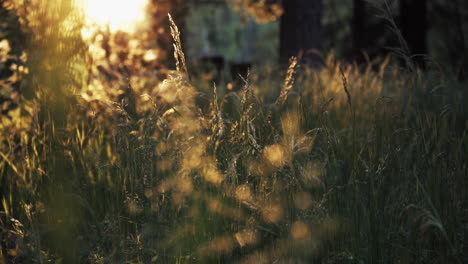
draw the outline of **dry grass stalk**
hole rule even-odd
[[[297,58],[293,56],[293,57],[290,58],[290,64],[288,68],[286,77],[279,97],[278,98],[276,102],[276,105],[280,106],[281,105],[286,101],[288,94],[292,88],[294,84],[295,79],[294,76],[298,62]]]
[[[347,100],[350,107],[352,108],[351,94],[350,93],[348,89],[348,84],[346,76],[342,67],[340,67],[340,73],[342,78],[343,86],[345,92],[347,96]]]
[[[177,71],[182,72],[188,73],[185,57],[182,47],[180,36],[180,32],[171,15],[169,13],[168,15],[171,26],[170,25],[171,30],[171,34],[174,40],[174,45],[173,43],[174,49],[174,56],[176,61],[176,65]]]

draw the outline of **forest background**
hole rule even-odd
[[[376,1],[350,0],[234,0],[230,1],[198,0],[111,1],[84,1],[84,7],[67,0],[0,0],[0,263],[404,263],[466,263],[468,259],[467,99],[468,49],[468,1],[423,0]]]

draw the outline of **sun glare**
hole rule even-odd
[[[111,31],[115,32],[119,30],[129,32],[133,32],[140,28],[142,24],[144,24],[146,16],[146,8],[148,0],[80,0],[80,3],[90,24],[96,24],[101,26],[108,25]]]

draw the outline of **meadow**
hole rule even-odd
[[[163,69],[154,61],[158,51],[145,48],[145,35],[136,41],[132,35],[95,32],[90,43],[82,42],[80,30],[44,30],[42,36],[31,38],[27,64],[15,68],[15,79],[1,84],[6,87],[18,79],[24,92],[18,99],[19,105],[7,115],[1,115],[0,132],[0,246],[0,263],[356,263],[466,263],[468,259],[468,136],[468,89],[455,73],[430,61],[425,72],[414,66],[407,55],[405,64],[395,57],[380,58],[363,65],[341,61],[329,54],[320,69],[309,69],[292,57],[288,70],[281,71],[278,66],[256,67],[234,87],[221,83],[214,84],[209,74],[199,70],[197,63],[186,60],[177,25],[170,23],[175,45],[174,69]],[[50,27],[65,19],[59,16],[41,21]],[[31,24],[37,33],[43,25]],[[30,16],[48,17],[38,12]]]

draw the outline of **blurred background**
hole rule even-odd
[[[340,264],[382,263],[468,263],[468,158],[468,91],[466,87],[468,72],[468,0],[60,0],[0,0],[0,263],[317,263]]]

